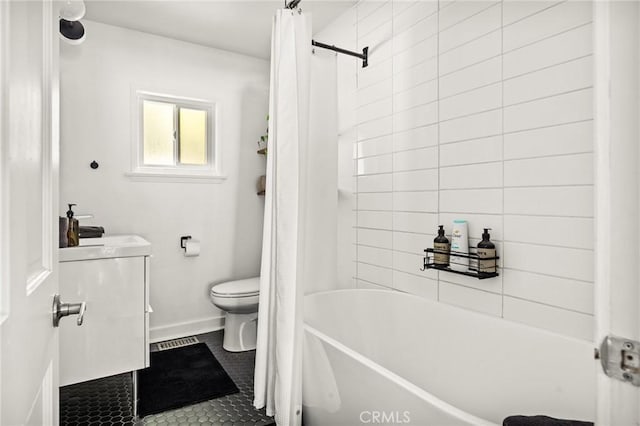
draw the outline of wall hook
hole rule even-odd
[[[91,170],[92,169],[98,169],[99,165],[100,164],[95,161],[95,160],[90,163]]]
[[[180,239],[180,245],[182,249],[186,250],[186,241],[187,241],[193,237],[189,235],[186,236],[182,236]]]

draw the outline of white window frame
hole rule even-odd
[[[126,174],[133,178],[142,178],[156,180],[194,180],[218,182],[225,180],[226,176],[221,173],[221,167],[218,111],[219,107],[218,103],[213,101],[175,96],[138,90],[134,91],[132,110],[133,114],[132,141],[132,163],[131,172]],[[174,104],[180,108],[189,108],[207,111],[207,165],[176,164],[172,165],[152,165],[144,164],[144,138],[143,105],[144,101],[150,101]]]

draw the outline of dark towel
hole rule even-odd
[[[592,426],[595,425],[591,422],[573,420],[559,419],[541,415],[535,416],[509,416],[503,420],[503,426]]]
[[[101,238],[104,233],[104,228],[99,226],[79,226],[79,238]]]

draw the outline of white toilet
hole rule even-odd
[[[231,352],[238,352],[256,349],[257,327],[260,277],[246,279],[225,282],[214,285],[211,289],[210,296],[213,304],[226,312],[224,333],[223,348]]]

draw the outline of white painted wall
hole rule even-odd
[[[362,1],[331,27],[341,41],[357,35],[358,47],[370,46],[369,68],[357,68],[357,104],[351,111],[341,111],[341,117],[355,117],[357,132],[351,173],[356,177],[353,191],[357,197],[352,216],[353,276],[357,287],[387,287],[587,340],[593,337],[593,251],[594,245],[593,176],[592,23],[591,2],[519,1]],[[419,272],[425,247],[431,247],[439,223],[450,233],[453,218],[469,220],[471,243],[477,244],[483,227],[490,227],[501,258],[500,277],[481,281],[444,272]]]
[[[86,21],[87,40],[80,46],[61,44],[61,216],[67,202],[78,203],[77,213],[92,213],[96,218],[80,222],[87,225],[103,225],[109,234],[136,233],[148,239],[153,245],[150,300],[154,312],[151,316],[152,340],[205,331],[222,326],[222,313],[209,302],[208,294],[211,283],[259,275],[264,200],[256,194],[256,179],[264,173],[265,158],[256,154],[256,142],[266,129],[269,65],[267,61],[94,22]],[[215,100],[220,108],[219,124],[223,172],[229,178],[221,184],[162,181],[135,181],[125,175],[130,169],[131,120],[131,91],[137,88],[174,95]],[[185,258],[179,245],[181,235],[190,235],[201,240],[202,249],[200,257]],[[88,166],[93,159],[101,165],[96,171]]]

